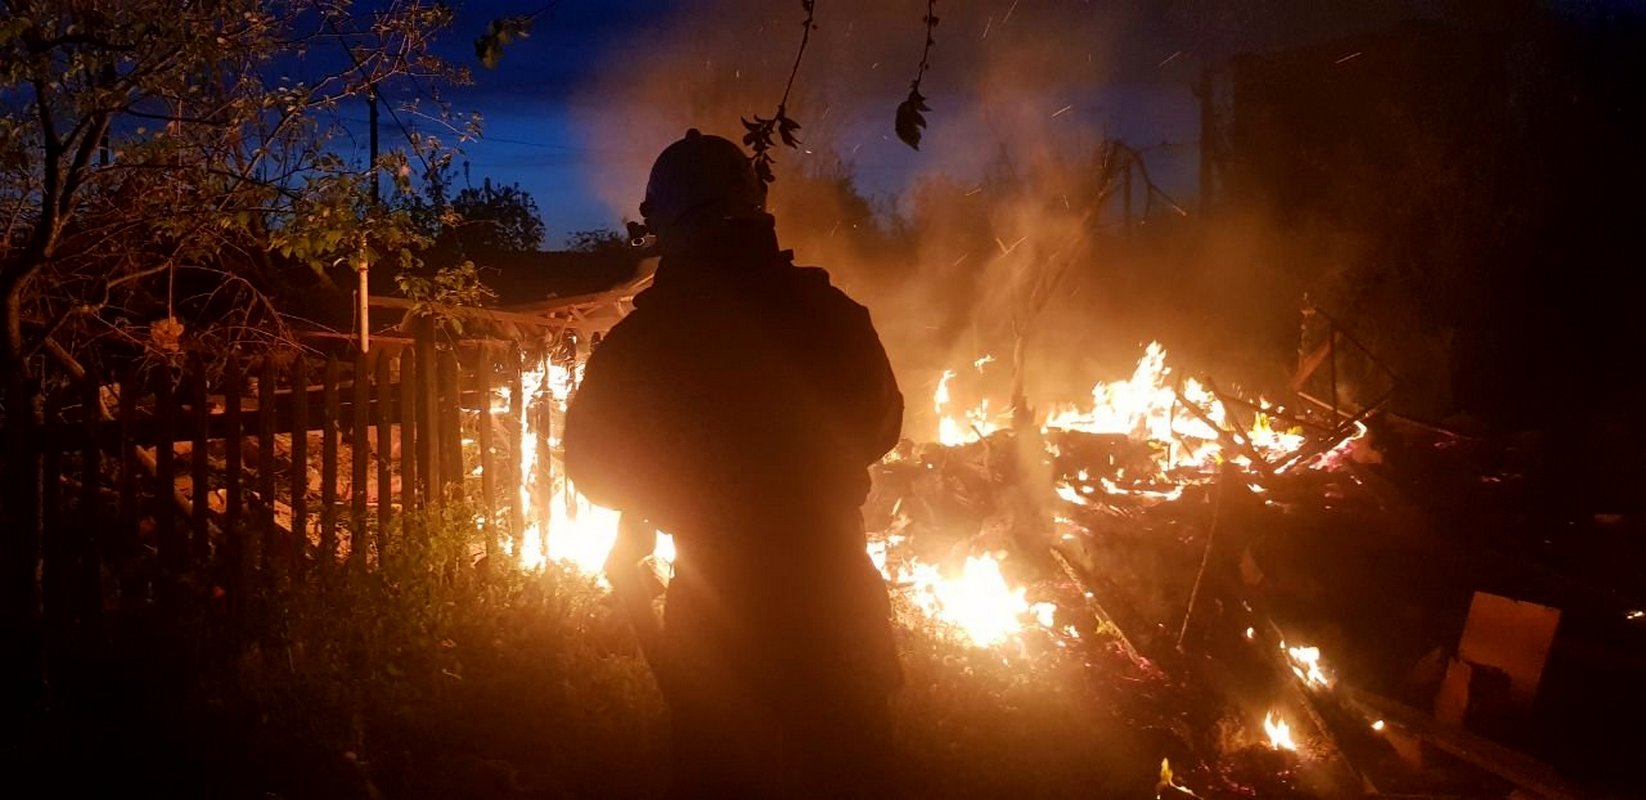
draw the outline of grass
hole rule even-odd
[[[492,574],[459,565],[470,550],[472,531],[449,522],[422,526],[426,546],[388,558],[377,571],[308,582],[305,590],[275,589],[252,605],[253,642],[234,643],[220,607],[200,604],[191,618],[110,620],[107,636],[60,665],[59,700],[26,725],[37,734],[7,754],[40,767],[50,795],[156,794],[175,797],[532,798],[660,796],[668,776],[665,707],[625,622],[603,588],[566,568]],[[910,797],[1146,797],[1158,772],[1159,753],[1089,687],[1098,670],[1078,657],[1012,656],[967,647],[918,624],[900,636],[906,684],[895,699],[901,786]]]

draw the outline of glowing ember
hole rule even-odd
[[[1378,719],[1371,724],[1372,731],[1380,732],[1384,730],[1386,726],[1384,720]]]
[[[1081,496],[1073,486],[1067,483],[1059,482],[1053,489],[1059,497],[1069,503],[1082,506],[1090,504],[1085,497]]]
[[[1159,781],[1157,785],[1157,799],[1163,790],[1170,788],[1176,790],[1172,796],[1200,797],[1176,780],[1167,758],[1162,758]]]
[[[1263,725],[1271,748],[1277,750],[1282,749],[1295,751],[1299,748],[1292,737],[1289,725],[1272,711],[1266,714]]]
[[[1255,636],[1254,628],[1248,626],[1245,630],[1245,638],[1248,640],[1253,640]]]
[[[1055,617],[1057,609],[1056,604],[1048,602],[1038,602],[1031,605],[1030,611],[1038,624],[1045,628],[1055,630]]]

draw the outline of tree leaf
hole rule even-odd
[[[922,135],[922,129],[928,124],[923,112],[930,112],[924,98],[916,88],[911,88],[909,95],[896,109],[894,128],[898,138],[913,149],[918,150]]]
[[[801,128],[800,124],[783,113],[776,119],[778,134],[785,145],[794,148],[798,148],[799,142],[795,132]]]

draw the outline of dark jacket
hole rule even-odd
[[[902,398],[867,310],[832,285],[823,269],[793,267],[788,252],[778,252],[770,223],[738,223],[719,236],[713,258],[664,257],[652,287],[635,298],[635,309],[596,347],[568,413],[565,437],[567,476],[594,502],[641,516],[685,541],[746,546],[814,547],[849,543],[806,541],[811,524],[786,525],[856,513],[869,488],[867,468],[895,445],[901,427]],[[861,528],[850,545],[861,552]]]

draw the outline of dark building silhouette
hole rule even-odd
[[[1646,373],[1646,327],[1635,321],[1641,295],[1630,288],[1640,261],[1637,229],[1646,218],[1645,95],[1638,84],[1646,71],[1646,26],[1639,17],[1571,16],[1529,9],[1488,14],[1489,19],[1416,22],[1383,32],[1231,59],[1215,154],[1219,204],[1262,208],[1287,232],[1307,233],[1322,243],[1314,270],[1348,267],[1340,312],[1365,329],[1380,330],[1398,363],[1401,336],[1428,334],[1447,343],[1452,408],[1507,427],[1532,427],[1574,409],[1587,416],[1638,393]]]

